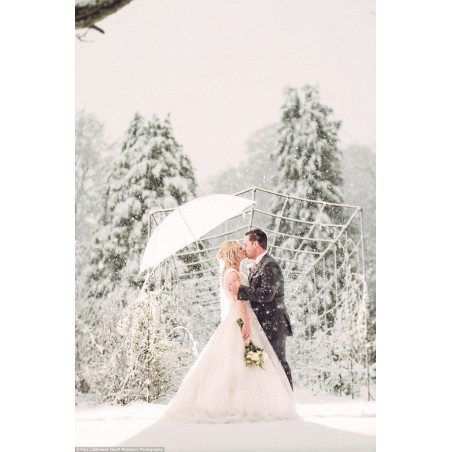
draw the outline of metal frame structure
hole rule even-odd
[[[187,298],[191,292],[196,292],[196,302],[201,304],[207,318],[219,319],[219,265],[216,257],[220,244],[226,240],[241,240],[248,229],[260,228],[268,234],[268,252],[279,261],[285,277],[286,303],[294,328],[294,337],[288,340],[288,359],[292,366],[295,379],[318,393],[325,390],[334,390],[355,396],[366,385],[368,398],[374,398],[370,388],[367,329],[367,292],[365,274],[362,210],[359,206],[332,203],[295,197],[255,187],[251,187],[235,195],[252,199],[255,203],[241,214],[223,223],[193,245],[173,255],[147,275],[147,280],[160,280],[178,296],[182,293]],[[290,217],[288,206],[300,203],[318,211],[316,221],[309,221]],[[153,225],[158,225],[161,220],[175,209],[161,209],[150,212],[148,234],[151,235]],[[284,198],[280,212],[274,214],[272,206],[280,204]],[[289,247],[279,245],[286,240],[297,245]],[[321,217],[336,219],[326,223],[321,221]],[[300,236],[300,228],[307,232]],[[284,223],[284,233],[280,228]]]

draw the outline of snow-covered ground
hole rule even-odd
[[[169,423],[156,421],[165,405],[135,402],[126,406],[104,404],[96,405],[85,403],[76,406],[76,446],[90,446],[107,447],[111,446],[164,447],[166,452],[193,451],[199,452],[230,451],[369,451],[375,451],[376,403],[365,399],[353,400],[320,393],[316,398],[308,391],[300,389],[296,391],[299,413],[303,417],[303,421],[286,421],[251,423],[211,424],[187,424]]]

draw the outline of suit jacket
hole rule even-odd
[[[292,329],[289,317],[284,302],[284,280],[281,268],[274,258],[266,254],[259,263],[254,271],[249,274],[250,287],[240,285],[237,298],[241,300],[249,300],[252,308],[269,340],[284,336],[292,336]]]

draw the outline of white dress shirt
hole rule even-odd
[[[267,251],[265,251],[257,257],[254,262],[255,262],[256,265],[260,264],[259,263],[265,255],[266,253],[267,255]]]

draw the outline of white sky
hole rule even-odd
[[[202,181],[225,166],[236,164],[245,156],[247,138],[256,130],[279,120],[286,85],[300,88],[306,83],[319,84],[321,101],[334,109],[336,118],[344,120],[341,134],[342,144],[357,143],[375,148],[375,39],[376,9],[374,0],[178,0],[136,0],[98,24],[105,31],[105,35],[90,30],[86,37],[91,43],[76,42],[75,56],[76,110],[86,109],[104,123],[109,138],[121,138],[136,110],[150,119],[155,112],[161,119],[170,112],[176,138],[193,162],[198,180]]]

